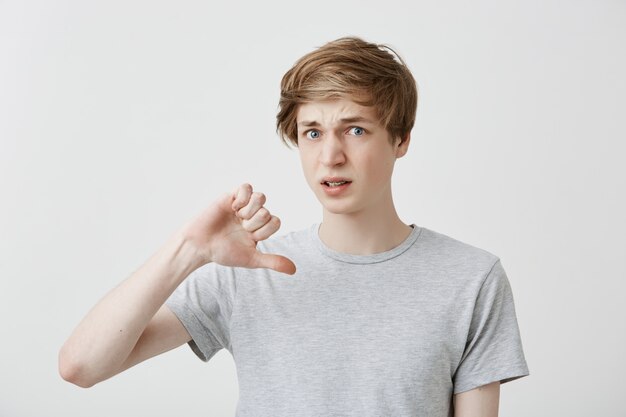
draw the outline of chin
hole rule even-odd
[[[350,214],[356,212],[354,205],[348,202],[344,201],[329,201],[320,199],[320,202],[326,212],[334,214]]]

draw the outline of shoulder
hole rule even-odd
[[[415,249],[420,253],[420,258],[440,267],[448,269],[455,269],[479,272],[477,271],[488,272],[499,261],[499,257],[493,253],[485,249],[442,233],[433,230],[425,227],[421,227],[421,232]]]

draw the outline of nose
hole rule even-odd
[[[327,166],[334,166],[343,164],[345,161],[345,154],[344,152],[342,138],[333,133],[330,133],[324,138],[321,149],[320,154],[320,163]]]

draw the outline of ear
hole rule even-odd
[[[410,141],[410,133],[411,132],[407,133],[404,139],[400,144],[400,140],[399,142],[395,144],[396,150],[396,158],[400,158],[404,156],[407,153]]]

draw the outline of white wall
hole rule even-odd
[[[237,397],[235,367],[229,352],[222,351],[205,365],[184,346],[85,391],[62,380],[57,373],[57,351],[76,324],[101,296],[141,265],[175,229],[224,191],[247,181],[268,196],[267,207],[282,219],[281,234],[321,220],[321,208],[302,177],[298,155],[281,144],[273,131],[280,78],[299,56],[339,36],[354,35],[395,46],[413,71],[420,88],[418,115],[409,154],[395,165],[394,191],[400,217],[488,250],[501,257],[511,282],[530,376],[502,386],[500,409],[504,416],[623,416],[624,330],[626,174],[624,160],[626,2],[605,0],[571,1],[539,0],[499,1],[368,1],[264,2],[138,1],[0,1],[0,416],[167,416],[180,409],[188,416],[233,416]]]

